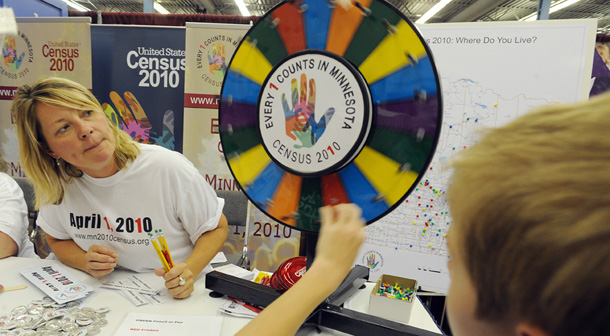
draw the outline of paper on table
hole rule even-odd
[[[23,276],[55,301],[60,304],[83,298],[93,291],[92,287],[84,283],[79,280],[65,269],[59,265],[55,264],[48,264],[23,268],[19,271]]]
[[[223,313],[238,317],[254,318],[259,314],[251,310],[236,302],[227,299],[219,306],[219,310]]]
[[[105,288],[115,289],[132,290],[138,293],[146,294],[151,295],[158,295],[161,293],[157,290],[153,289],[153,287],[145,281],[138,275],[131,275],[131,276],[119,279],[115,281],[107,281],[101,284],[100,287]]]
[[[188,335],[211,336],[216,336],[220,335],[222,323],[222,316],[195,316],[150,314],[136,313],[132,312],[127,315],[125,319],[118,329],[114,336],[152,335]]]
[[[137,307],[138,306],[149,304],[160,304],[165,302],[164,297],[167,293],[162,294],[158,291],[153,289],[153,287],[137,275],[132,275],[128,277],[116,279],[102,283],[100,287],[119,290],[119,293]]]
[[[250,280],[254,279],[255,275],[253,272],[247,270],[233,264],[226,264],[228,265],[224,265],[217,267],[213,268],[217,271],[230,275],[247,280]]]
[[[213,259],[212,259],[210,263],[218,263],[227,262],[227,259],[224,253],[222,252],[218,252]]]

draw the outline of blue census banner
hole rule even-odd
[[[92,62],[92,87],[93,93],[101,104],[106,115],[137,141],[143,143],[156,144],[182,153],[183,141],[184,89],[185,53],[185,27],[117,26],[91,25]]]

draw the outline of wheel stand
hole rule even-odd
[[[357,264],[350,272],[335,292],[334,292],[318,306],[306,320],[302,327],[323,327],[354,335],[368,336],[372,335],[395,336],[438,336],[439,334],[375,316],[343,308],[344,301],[362,287],[369,277],[369,268]],[[232,297],[257,306],[266,307],[281,295],[283,291],[219,272],[215,271],[207,273],[205,283],[207,288],[215,292]],[[308,235],[306,240],[308,269],[315,252],[315,247],[318,235],[301,232]]]

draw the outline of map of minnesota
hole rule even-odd
[[[443,77],[442,82],[445,112],[441,134],[435,155],[423,179],[404,203],[381,220],[384,226],[374,225],[367,227],[367,242],[376,245],[443,256],[447,255],[445,239],[451,223],[448,204],[444,196],[446,186],[448,185],[451,173],[446,167],[447,160],[456,153],[476,143],[481,130],[500,126],[520,115],[526,113],[536,106],[553,103],[545,98],[530,97],[525,93],[510,97],[506,97],[492,88],[484,87],[473,79],[465,78],[453,80]]]
[[[416,279],[423,289],[446,292],[449,284],[446,239],[452,220],[446,197],[451,175],[448,164],[453,156],[475,144],[484,130],[503,125],[541,105],[586,99],[590,86],[596,24],[595,20],[563,20],[540,22],[505,22],[438,24],[425,24],[418,27],[431,50],[440,79],[443,97],[443,116],[441,132],[435,154],[422,178],[409,195],[395,210],[366,228],[367,237],[357,263],[370,267],[370,280],[375,280],[384,273]]]

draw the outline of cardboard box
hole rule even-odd
[[[371,293],[370,297],[368,313],[377,316],[387,319],[407,324],[410,318],[412,308],[416,293],[417,285],[417,280],[388,275],[383,274],[378,280]],[[404,300],[386,297],[377,295],[379,292],[380,287],[383,283],[387,283],[393,286],[397,284],[405,288],[409,288],[415,292],[413,294],[409,300]]]

